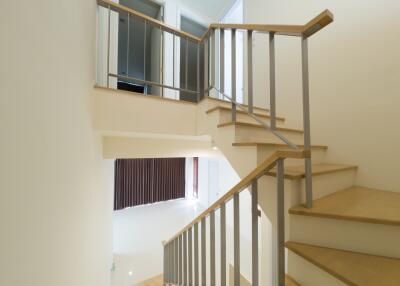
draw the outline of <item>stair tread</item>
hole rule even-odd
[[[213,112],[217,110],[224,110],[231,111],[232,108],[230,107],[218,105],[206,111],[207,114]],[[254,114],[258,117],[266,118],[270,118],[272,116],[265,111],[266,112],[259,111],[255,111]],[[279,121],[285,121],[285,118],[281,117],[277,117],[275,118]],[[238,113],[247,114],[246,112],[239,109],[237,109],[237,111]]]
[[[231,104],[231,102],[226,100],[221,99],[207,96],[206,98],[205,96],[205,98],[218,102],[222,104]],[[253,106],[253,109],[256,109],[262,111],[267,112],[271,111],[269,109],[257,106]],[[246,107],[249,105],[243,104],[241,104],[242,106]]]
[[[286,275],[285,278],[285,286],[300,286],[300,284],[299,284],[290,277],[291,276]]]
[[[322,163],[320,164],[313,164],[312,167],[312,175],[315,176],[322,175],[330,173],[355,169],[357,169],[357,166],[353,165],[341,164],[332,164]],[[304,164],[297,166],[285,166],[285,178],[288,179],[296,180],[297,179],[301,179],[305,177]],[[276,176],[276,168],[275,168],[270,171],[266,174],[272,176]]]
[[[355,186],[348,189],[340,191],[314,201],[312,208],[308,209],[302,206],[295,206],[288,211],[292,214],[312,216],[333,218],[337,219],[352,220],[374,223],[394,225],[400,226],[400,193],[379,190],[363,187]]]
[[[286,247],[293,252],[342,281],[349,285],[378,286],[398,286],[400,279],[400,259],[391,258],[334,249],[292,242],[287,242]]]
[[[217,126],[219,128],[229,126],[234,126],[232,125],[239,126],[245,126],[259,128],[265,128],[265,127],[258,123],[252,123],[240,121],[232,122],[234,121],[230,121],[228,122],[222,123]],[[276,127],[276,130],[279,131],[283,131],[294,132],[303,134],[304,132],[303,130],[290,128],[282,127]]]
[[[256,141],[252,142],[236,142],[231,145],[239,147],[252,146],[269,146],[281,148],[286,147],[288,147],[288,145],[283,143],[269,142],[264,141],[264,142],[259,141]],[[324,149],[324,150],[328,149],[328,146],[324,145],[312,145],[311,147],[314,149]],[[303,149],[304,147],[304,145],[300,144],[299,143],[298,147]]]

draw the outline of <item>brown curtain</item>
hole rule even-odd
[[[185,158],[155,158],[153,159],[117,159],[115,162],[115,180],[114,203],[114,210],[119,210],[128,207],[170,200],[185,197]]]

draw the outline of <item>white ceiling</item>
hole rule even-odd
[[[181,3],[195,12],[200,15],[203,15],[214,21],[214,22],[220,19],[231,5],[236,1],[234,0],[180,0]]]

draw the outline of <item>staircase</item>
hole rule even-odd
[[[106,115],[113,114],[111,101],[120,101],[132,122],[142,122],[148,118],[140,110],[144,102],[149,109],[156,106],[169,115],[161,118],[163,124],[147,125],[147,133],[170,133],[181,136],[209,136],[214,144],[227,158],[242,180],[173,237],[164,242],[164,285],[203,285],[243,285],[242,276],[253,285],[270,285],[337,286],[341,285],[384,286],[400,286],[400,194],[354,185],[358,167],[350,163],[342,164],[325,160],[330,146],[321,144],[311,145],[308,99],[308,65],[307,38],[331,23],[334,19],[327,10],[305,25],[299,26],[275,25],[243,25],[213,24],[202,39],[192,39],[206,46],[205,57],[213,61],[211,44],[215,39],[215,31],[219,29],[222,36],[225,30],[245,29],[251,46],[252,32],[256,31],[269,33],[270,50],[274,51],[274,35],[298,36],[302,38],[304,131],[286,125],[285,118],[276,114],[274,75],[274,54],[270,52],[271,90],[271,103],[269,109],[253,105],[252,88],[248,90],[249,105],[241,105],[236,102],[235,90],[231,96],[215,88],[207,66],[204,71],[206,80],[204,90],[197,89],[198,102],[191,104],[160,98],[156,101],[151,97],[143,95],[130,95],[103,88],[96,88],[94,96],[95,105],[99,112],[95,111],[95,128],[105,134],[119,132],[144,132],[142,126],[132,125],[111,126]],[[228,214],[226,208],[228,202],[233,202],[233,251],[227,253],[226,231]],[[251,253],[243,266],[240,248],[245,236],[250,238]],[[188,128],[179,131],[168,121],[180,116],[190,123]],[[99,5],[118,12],[133,12],[106,0],[98,0]],[[246,207],[252,217],[246,226],[240,216]],[[105,93],[118,93],[118,97],[103,101]],[[228,280],[227,269],[228,264],[233,264],[233,274]],[[154,23],[170,32],[171,28],[158,23]],[[269,227],[270,231],[259,231],[259,223],[263,229]],[[248,81],[251,88],[252,76],[250,71]],[[120,77],[108,71],[108,77]],[[228,100],[212,98],[215,94]],[[217,228],[220,244],[216,245]],[[157,84],[163,88],[172,88],[164,84]],[[252,64],[252,56],[250,51],[248,59]],[[138,111],[131,113],[130,105]],[[185,37],[182,32],[176,31],[177,35]],[[200,93],[207,94],[200,100]],[[221,263],[216,264],[216,255]],[[225,72],[221,69],[221,79]],[[135,12],[135,17],[142,17]]]

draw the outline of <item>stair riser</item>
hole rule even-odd
[[[356,172],[351,170],[341,171],[325,174],[317,176],[313,176],[313,199],[317,199],[326,196],[339,190],[345,189],[350,187],[354,185]],[[292,179],[285,179],[285,190],[288,190],[288,197],[290,193],[290,198],[287,202],[285,206],[289,208],[300,204],[304,204],[306,200],[305,191],[305,179],[290,180]]]
[[[294,253],[288,250],[288,259],[287,264],[288,270],[288,274],[294,279],[301,285],[308,286],[345,286],[347,285],[334,277],[301,257]]]
[[[239,126],[235,126],[235,142],[247,142],[251,141],[255,142],[260,141],[265,141],[267,140],[276,143],[282,143],[282,141],[278,138],[271,132],[265,129],[251,126],[243,126],[237,125]],[[303,135],[302,133],[287,131],[280,131],[278,132],[293,143],[303,142]]]
[[[313,245],[345,250],[389,257],[400,258],[400,249],[399,245],[400,231],[400,226],[395,226],[334,219],[297,215],[290,215],[290,240],[302,243],[313,244]]]

